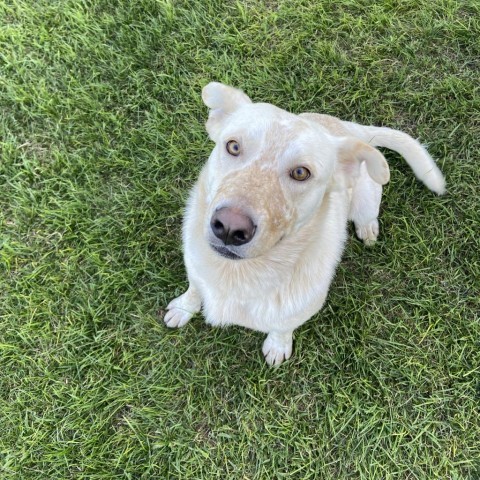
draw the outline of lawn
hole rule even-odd
[[[0,0],[0,479],[366,479],[472,479],[480,479],[480,245],[480,5],[478,1],[386,0],[193,1],[155,0]],[[201,88],[213,79],[244,89],[254,100],[271,102],[293,112],[317,111],[366,124],[384,125],[403,130],[425,142],[447,178],[448,194],[438,198],[418,182],[399,155],[385,152],[393,173],[382,203],[380,242],[366,249],[350,230],[350,239],[324,309],[296,332],[294,357],[277,369],[267,368],[260,351],[264,335],[239,328],[215,329],[205,325],[200,315],[183,329],[171,332],[160,321],[166,304],[186,288],[180,238],[183,207],[190,187],[212,147],[203,127],[208,112],[200,100]]]

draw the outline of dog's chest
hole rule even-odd
[[[282,331],[295,328],[301,324],[319,309],[324,300],[334,270],[322,269],[323,274],[318,270],[315,276],[312,271],[306,268],[298,271],[278,272],[266,269],[248,277],[236,277],[232,275],[228,279],[223,276],[217,276],[216,272],[203,270],[203,275],[198,277],[198,287],[201,293],[204,313],[207,323],[217,326],[236,325],[267,333],[274,330]],[[315,282],[308,281],[313,277],[317,278]]]
[[[236,289],[217,289],[207,288],[202,292],[204,313],[207,323],[216,326],[236,325],[252,329],[266,332],[279,325],[283,320],[281,313],[281,304],[275,291],[260,291],[254,292],[253,289],[236,287]]]

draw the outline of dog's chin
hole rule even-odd
[[[218,254],[223,257],[226,258],[233,260],[240,260],[244,258],[244,257],[238,255],[233,252],[231,252],[227,247],[212,245],[214,244],[210,244],[211,248]]]

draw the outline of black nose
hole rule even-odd
[[[256,228],[251,218],[235,208],[224,207],[216,211],[213,215],[210,223],[212,231],[216,237],[223,241],[224,245],[232,245],[239,246],[250,242],[254,235]]]

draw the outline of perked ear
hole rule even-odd
[[[389,181],[390,177],[389,167],[383,155],[376,149],[360,140],[352,138],[344,138],[340,146],[338,156],[338,164],[337,171],[340,171],[347,180],[347,186],[352,186],[354,181],[360,175],[360,164],[364,161],[369,175],[375,182],[381,185],[385,185]]]
[[[216,141],[222,125],[228,115],[232,113],[241,106],[247,104],[252,103],[249,97],[240,90],[234,88],[217,82],[211,82],[204,87],[202,91],[202,99],[206,106],[210,108],[209,118],[206,124],[206,128],[211,140]]]

